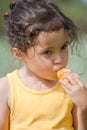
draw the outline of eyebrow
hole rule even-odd
[[[49,49],[54,48],[54,46],[50,46],[50,45],[47,47],[43,49]],[[62,45],[61,43],[61,46],[68,44],[69,44],[69,41],[65,41]],[[58,45],[58,44],[57,43],[57,45]],[[57,47],[57,46],[56,45],[56,47]]]
[[[69,44],[69,41],[67,41],[63,43],[63,45],[68,44]]]
[[[43,48],[40,50],[42,53],[47,50],[54,48],[56,47],[54,46],[47,45],[49,46],[44,48]],[[61,46],[63,46],[70,43],[68,42],[70,41],[68,41],[64,42]],[[57,45],[56,48],[58,47]]]

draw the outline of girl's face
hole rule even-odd
[[[24,57],[24,62],[28,70],[28,72],[30,72],[36,76],[39,76],[37,77],[49,80],[55,80],[59,79],[57,77],[57,72],[56,74],[57,70],[58,70],[63,67],[66,67],[68,59],[68,36],[66,32],[65,33],[64,29],[60,29],[59,31],[49,32],[44,32],[40,33],[38,37],[37,36],[36,45],[35,43],[34,47],[29,48],[27,52],[27,56],[26,53]]]

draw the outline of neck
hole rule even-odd
[[[27,71],[26,67],[22,67],[24,68],[20,69],[18,73],[20,78],[25,85],[30,87],[31,85],[31,87],[34,86],[34,88],[35,88],[39,89],[36,87],[42,86],[43,89],[47,89],[51,88],[56,85],[57,81],[55,80],[49,80],[41,78],[36,75],[35,75],[32,73],[28,71]]]

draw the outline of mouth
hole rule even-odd
[[[61,67],[57,69],[56,72],[57,72],[65,67]]]

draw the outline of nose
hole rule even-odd
[[[62,53],[57,53],[55,56],[54,60],[54,64],[61,64],[63,60],[63,58],[61,54]]]

